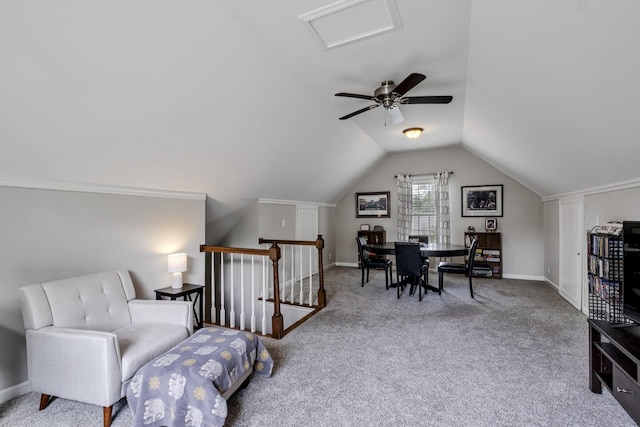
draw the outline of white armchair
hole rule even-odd
[[[19,289],[26,334],[28,374],[31,390],[41,394],[40,410],[46,408],[52,396],[103,406],[104,427],[111,425],[112,405],[125,396],[128,384],[138,369],[147,362],[171,348],[193,333],[193,316],[192,303],[187,301],[136,300],[134,287],[128,272],[110,271],[26,286]]]

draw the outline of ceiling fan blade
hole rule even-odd
[[[339,120],[344,120],[350,118],[354,116],[372,109],[378,107],[379,105],[380,104],[376,104],[372,105],[362,109],[349,114],[339,118],[341,119]]]
[[[415,97],[406,97],[401,99],[400,102],[404,104],[448,104],[453,100],[452,96],[419,96]]]
[[[336,93],[335,96],[346,97],[362,99],[374,101],[376,101],[376,98],[370,95],[364,95],[348,93]]]
[[[401,96],[403,95],[418,84],[423,81],[426,77],[425,75],[417,73],[412,73],[393,89],[393,93],[397,93]]]

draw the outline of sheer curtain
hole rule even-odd
[[[449,172],[444,171],[434,173],[434,186],[436,209],[436,239],[437,243],[446,244],[450,244],[450,219],[449,196],[449,187],[448,182]]]
[[[397,215],[398,221],[397,234],[398,241],[405,242],[403,241],[408,241],[408,236],[411,232],[411,220],[412,198],[412,191],[413,177],[410,175],[406,175],[398,174],[396,177],[398,198],[397,205],[398,206]]]

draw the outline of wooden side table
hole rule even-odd
[[[167,287],[155,290],[156,296],[156,300],[160,300],[164,297],[168,297],[172,300],[175,300],[180,297],[183,297],[184,301],[188,300],[193,302],[194,318],[196,322],[195,328],[199,329],[203,327],[203,296],[204,286],[185,283],[182,288],[177,288]],[[196,313],[196,303],[198,303],[199,310]],[[191,296],[195,294],[194,300]]]

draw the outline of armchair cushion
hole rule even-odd
[[[48,299],[54,326],[105,331],[112,331],[131,323],[129,310],[121,276],[117,271],[107,272],[87,275],[45,283],[41,285]]]
[[[189,336],[185,327],[177,324],[161,323],[135,323],[119,329],[114,332],[117,338],[119,345],[121,360],[121,381],[125,382],[132,378],[138,369],[150,360],[170,349],[185,339]]]

